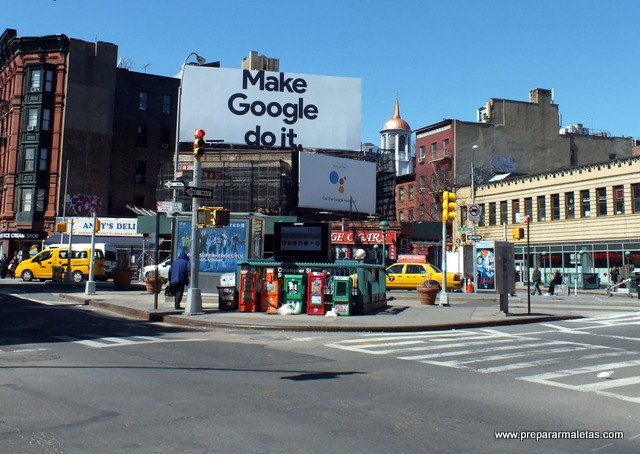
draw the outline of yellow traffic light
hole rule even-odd
[[[520,227],[518,227],[512,229],[512,236],[513,240],[520,240],[525,238],[524,228]]]
[[[61,233],[66,233],[67,229],[67,223],[65,222],[57,222],[56,225],[55,231]]]
[[[204,137],[206,134],[204,130],[199,129],[195,129],[194,131],[193,154],[196,161],[200,162],[205,153],[205,149],[204,148],[206,144]]]
[[[95,232],[99,232],[101,229],[101,222],[100,220],[96,218],[95,225]]]
[[[455,219],[455,214],[456,206],[455,202],[457,197],[455,193],[447,191],[444,191],[442,195],[442,222],[446,223]]]
[[[212,219],[214,227],[227,226],[230,224],[230,211],[226,209],[222,208],[213,208],[213,214]]]
[[[211,209],[208,207],[200,207],[197,209],[196,224],[197,228],[207,228],[211,227]]]

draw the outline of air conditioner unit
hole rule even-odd
[[[40,87],[31,87],[30,90],[32,92],[38,92],[40,91]]]
[[[424,164],[425,160],[425,158],[424,157],[420,157],[418,160],[419,164]]]
[[[167,149],[169,148],[169,144],[167,143],[162,143],[161,146],[161,148]]]
[[[33,131],[35,130],[35,126],[27,126],[27,131]]]

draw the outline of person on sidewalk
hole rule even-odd
[[[547,296],[553,296],[555,291],[555,286],[561,284],[562,284],[562,274],[556,269],[553,274],[550,283],[548,291]]]
[[[640,272],[636,270],[634,273],[633,281],[632,282],[636,285],[637,295],[638,293],[638,298],[640,301]]]
[[[532,276],[532,281],[534,285],[534,287],[531,293],[531,295],[535,295],[536,291],[537,291],[539,295],[542,295],[542,292],[540,288],[541,280],[541,272],[537,266],[533,269]]]
[[[181,309],[180,305],[184,292],[185,286],[189,285],[190,271],[190,262],[186,253],[183,252],[179,254],[178,259],[171,264],[168,274],[169,282],[174,290],[175,296],[175,301],[174,308],[178,310]]]
[[[619,271],[617,267],[615,266],[613,266],[610,271],[611,286],[612,285],[614,285],[618,283],[619,277]]]

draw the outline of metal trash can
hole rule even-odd
[[[218,311],[233,311],[237,310],[237,292],[235,287],[229,286],[218,286]]]
[[[52,280],[55,281],[62,281],[64,277],[64,272],[65,268],[61,266],[52,266]]]

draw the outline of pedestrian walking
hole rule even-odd
[[[633,278],[633,283],[635,284],[638,296],[638,299],[640,299],[640,272],[638,271],[634,271],[635,276]]]
[[[10,262],[8,258],[5,253],[5,255],[3,255],[1,260],[0,263],[0,278],[5,279],[7,274],[8,269]]]
[[[537,291],[539,295],[542,295],[542,292],[540,288],[541,280],[541,272],[537,266],[533,269],[532,276],[532,281],[534,285],[534,287],[531,293],[531,295],[535,295],[536,291]]]
[[[615,266],[613,266],[610,271],[610,277],[612,286],[613,285],[617,284],[619,279],[619,271],[617,267]]]
[[[179,254],[178,259],[174,261],[171,265],[168,273],[169,283],[174,290],[175,296],[175,303],[174,305],[175,309],[181,309],[180,305],[183,295],[185,287],[189,285],[190,274],[191,266],[186,253],[183,252]]]

